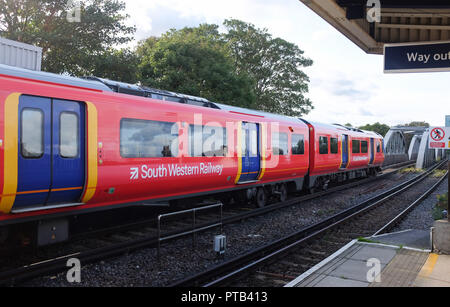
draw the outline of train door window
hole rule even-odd
[[[272,140],[273,154],[276,155],[288,155],[288,134],[286,133],[279,133],[273,132],[272,135]]]
[[[304,135],[296,134],[292,134],[292,154],[295,155],[302,155],[305,153],[304,142]]]
[[[321,136],[320,138],[319,136],[319,153],[322,154],[328,154],[328,137]]]
[[[178,124],[175,123],[135,119],[122,119],[120,127],[120,148],[121,156],[127,158],[140,158],[173,157],[178,156]]]
[[[368,142],[366,141],[361,141],[361,152],[364,153],[368,153]]]
[[[28,158],[35,159],[42,157],[44,152],[44,115],[42,111],[38,109],[24,108],[21,115],[21,153],[24,158]]]
[[[352,140],[352,153],[357,154],[355,153],[360,153],[360,140]]]
[[[189,142],[189,155],[192,157],[200,157],[204,156],[209,157],[226,156],[228,150],[227,143],[227,133],[226,128],[213,126],[208,126],[190,125]]]
[[[61,157],[66,158],[74,158],[78,156],[79,152],[79,122],[77,113],[67,112],[62,112],[60,115],[60,153]]]
[[[330,150],[331,154],[337,154],[338,152],[338,139],[336,138],[331,138],[330,141]]]
[[[250,157],[257,157],[258,155],[258,135],[257,128],[253,128],[255,129],[250,130],[250,140],[249,138],[250,144],[249,144],[250,146],[249,151]],[[252,124],[253,125],[256,127],[256,125]]]
[[[381,151],[381,141],[378,141],[377,144],[377,153],[380,153]]]

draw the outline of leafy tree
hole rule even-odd
[[[56,73],[67,73],[73,75],[84,75],[96,70],[94,65],[99,61],[92,61],[96,57],[104,57],[112,46],[124,44],[133,39],[131,35],[135,32],[135,28],[127,26],[123,23],[129,16],[122,13],[125,7],[124,3],[118,0],[87,0],[81,2],[80,22],[68,22],[67,18],[68,10],[66,6],[67,1],[59,0],[0,0],[0,36],[14,40],[39,46],[43,48],[43,70]]]
[[[402,126],[413,127],[428,127],[426,128],[430,127],[430,124],[424,121],[414,121],[412,122],[411,122],[407,124],[406,124]],[[401,126],[403,125],[398,125]]]
[[[218,25],[203,24],[195,28],[186,28],[179,30],[171,30],[163,34],[160,38],[152,37],[140,43],[137,52],[141,59],[140,70],[140,79],[145,85],[207,98],[208,100],[246,107],[254,107],[255,99],[252,89],[252,80],[244,73],[236,73],[234,66],[226,45],[218,31]]]
[[[252,24],[235,19],[225,20],[224,24],[228,31],[224,36],[230,49],[238,74],[247,73],[255,80],[253,91],[256,95],[257,108],[264,111],[294,116],[308,114],[313,107],[311,100],[304,96],[308,91],[309,77],[300,69],[312,65],[312,60],[303,56],[303,51],[296,45],[279,38],[274,38],[264,29],[258,29]]]
[[[368,124],[364,126],[359,127],[359,129],[377,132],[378,133],[382,136],[385,136],[390,129],[390,126],[377,122],[374,124]]]
[[[129,49],[123,49],[119,50],[114,49],[110,49],[98,56],[92,58],[92,67],[87,74],[99,77],[134,84],[138,82],[138,71],[139,59],[135,52],[134,52]]]

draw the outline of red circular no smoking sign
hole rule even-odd
[[[431,138],[435,141],[442,141],[444,139],[445,135],[445,131],[441,128],[437,127],[439,128],[434,128],[431,132]]]

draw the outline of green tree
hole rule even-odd
[[[218,31],[218,25],[203,24],[195,28],[186,28],[179,30],[172,29],[164,34],[159,38],[152,37],[140,43],[137,52],[141,60],[140,69],[140,79],[145,85],[192,95],[204,97],[210,100],[243,107],[254,107],[255,99],[252,89],[252,80],[244,73],[236,73],[234,66],[226,45]]]
[[[428,127],[426,128],[430,127],[430,124],[424,121],[414,121],[409,123],[404,125],[404,126],[411,127]],[[403,125],[398,125],[401,126]]]
[[[111,48],[102,54],[92,58],[92,68],[90,69],[88,74],[99,77],[134,84],[138,82],[138,72],[139,58],[136,53],[129,49],[116,50]]]
[[[382,136],[384,137],[390,129],[390,126],[377,122],[374,124],[368,124],[364,126],[359,127],[359,129],[377,132],[378,133]]]
[[[235,19],[225,20],[224,24],[228,31],[224,36],[230,49],[238,74],[247,72],[254,81],[254,91],[257,102],[257,108],[264,111],[293,116],[308,114],[313,108],[311,100],[304,96],[308,91],[309,78],[301,69],[312,65],[312,60],[303,56],[303,51],[296,45],[279,38],[273,38],[266,29],[258,29],[252,24]]]
[[[80,13],[80,22],[70,22],[66,19],[68,12],[67,1],[59,0],[0,0],[0,36],[14,40],[39,46],[43,48],[43,70],[56,73],[67,73],[73,75],[82,75],[89,74],[96,70],[95,65],[99,61],[94,61],[95,57],[101,57],[106,55],[112,46],[124,44],[132,40],[136,28],[127,26],[123,23],[129,16],[122,13],[125,7],[124,3],[118,0],[87,0],[81,2]]]

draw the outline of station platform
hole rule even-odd
[[[354,240],[329,257],[286,285],[285,287],[450,287],[450,256],[431,253],[430,233],[426,231],[414,230],[407,230],[368,238],[361,240]]]

